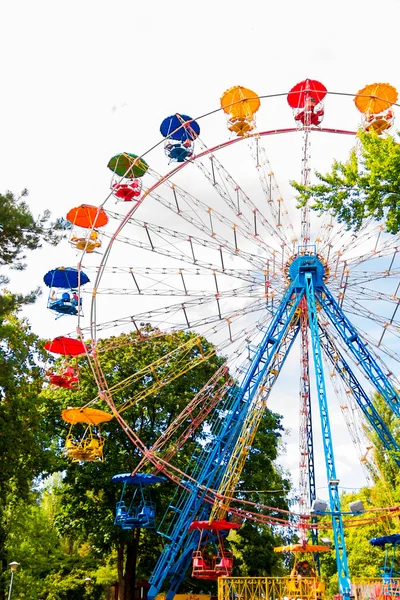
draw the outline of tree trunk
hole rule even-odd
[[[127,546],[127,550],[125,570],[125,595],[124,600],[135,600],[136,567],[137,565],[138,550],[140,537],[140,529],[138,528],[133,530],[132,539],[128,542]]]
[[[119,544],[117,552],[117,561],[118,581],[117,600],[125,600],[125,593],[124,568],[124,547],[125,545],[122,536],[119,541]]]

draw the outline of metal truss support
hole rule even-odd
[[[307,299],[314,363],[322,431],[328,483],[328,488],[336,554],[336,559],[340,592],[345,600],[350,600],[350,582],[346,548],[345,544],[343,520],[342,518],[338,486],[339,482],[337,478],[334,459],[332,438],[329,417],[325,383],[323,371],[323,364],[320,340],[318,333],[318,319],[312,275],[309,271],[305,276],[306,295]]]
[[[242,471],[247,455],[246,450],[250,448],[266,406],[266,401],[299,332],[298,316],[295,312],[293,321],[286,330],[286,334],[277,348],[258,393],[249,407],[235,444],[233,448],[225,448],[230,458],[222,477],[216,500],[210,512],[210,507],[202,505],[199,520],[213,519],[213,513],[215,518],[220,519],[224,518],[229,507],[229,502],[224,502],[221,507],[218,498],[218,494],[230,495]],[[167,600],[172,600],[183,580],[190,565],[193,550],[197,550],[198,542],[198,532],[191,532],[185,541],[181,554],[169,573],[170,579]]]
[[[300,497],[299,501],[301,514],[306,514],[316,496],[314,455],[313,446],[312,416],[309,365],[308,317],[307,303],[304,297],[300,305],[301,352],[300,361],[301,370],[300,377],[300,440],[299,444],[300,454],[300,483],[299,487]]]
[[[317,289],[316,294],[318,301],[323,308],[329,319],[355,358],[357,364],[365,373],[367,377],[378,391],[395,414],[400,418],[400,398],[396,391],[367,347],[360,337],[357,331],[346,316],[325,284],[322,289]]]
[[[165,580],[172,573],[181,555],[188,553],[183,550],[185,543],[191,544],[196,535],[196,531],[188,537],[188,529],[190,524],[204,509],[206,489],[212,486],[213,480],[218,477],[223,466],[223,457],[227,449],[231,447],[236,439],[237,430],[242,418],[242,414],[245,409],[240,388],[235,386],[226,396],[226,401],[220,408],[224,415],[217,427],[212,433],[213,439],[206,449],[199,450],[192,458],[189,466],[192,468],[191,477],[197,481],[197,486],[189,480],[181,482],[185,485],[185,489],[177,489],[158,531],[168,540],[164,547],[149,581],[150,587],[148,594],[148,599],[153,600],[159,591]],[[174,586],[170,583],[168,598],[174,593]],[[180,572],[186,572],[187,566],[180,564]],[[167,520],[167,527],[166,531],[161,530]]]
[[[300,413],[299,466],[299,510],[300,514],[307,518],[312,503],[316,498],[315,469],[313,437],[311,396],[310,383],[309,358],[308,317],[307,301],[304,296],[300,304],[300,329],[301,333],[300,358]],[[318,528],[311,529],[311,536],[313,544],[318,544]],[[314,553],[314,559],[319,575],[320,573],[320,558],[318,553]],[[305,528],[301,533],[304,540],[308,534]],[[317,518],[312,516],[312,522],[316,522]]]
[[[222,516],[230,507],[225,497],[231,497],[261,418],[266,399],[281,370],[295,338],[302,327],[303,357],[306,362],[301,371],[306,374],[305,389],[307,418],[303,421],[309,470],[308,480],[310,499],[315,498],[315,481],[310,396],[308,377],[308,329],[310,329],[326,467],[340,591],[345,600],[350,599],[350,583],[338,484],[335,466],[322,359],[322,349],[353,395],[372,428],[392,454],[399,451],[398,446],[337,347],[334,338],[318,320],[317,306],[324,311],[360,367],[396,414],[400,416],[400,399],[392,385],[323,281],[324,266],[309,246],[299,247],[298,257],[289,266],[290,283],[259,345],[255,348],[240,385],[233,385],[220,404],[209,434],[207,444],[197,449],[190,462],[187,478],[183,479],[158,530],[167,540],[150,581],[149,600],[153,600],[168,576],[169,582],[168,600],[172,600],[187,571],[193,551],[199,542],[199,532],[187,530],[194,519],[210,520],[211,503],[215,500],[211,518]]]
[[[298,318],[295,318],[295,322],[287,329],[287,333],[278,347],[264,379],[259,387],[259,391],[253,399],[232,452],[217,493],[210,515],[210,520],[225,518],[230,506],[230,500],[236,488],[256,434],[267,405],[268,398],[299,331]]]
[[[324,327],[319,323],[319,333],[321,344],[325,354],[344,383],[353,395],[358,405],[369,423],[375,432],[379,437],[386,450],[390,453],[393,459],[400,467],[400,448],[370,399],[357,380],[349,365],[343,357],[339,350],[336,346],[332,337]]]
[[[197,456],[192,457],[192,471],[191,476],[197,483],[185,482],[186,490],[182,491],[176,503],[170,504],[170,510],[173,514],[167,532],[163,534],[168,540],[160,556],[149,582],[151,586],[148,593],[149,600],[153,600],[159,591],[166,577],[174,571],[174,566],[181,554],[188,555],[186,543],[189,525],[200,513],[204,514],[204,500],[208,489],[217,489],[219,485],[242,428],[244,421],[259,387],[267,376],[275,355],[279,352],[279,348],[294,317],[305,290],[296,280],[288,288],[263,338],[254,355],[241,385],[228,394],[223,419],[217,421],[216,430],[212,431],[213,440],[209,447],[201,450]],[[167,600],[171,600],[185,571],[182,567],[178,581],[171,581],[167,595]],[[209,515],[210,508],[206,506],[206,510]]]

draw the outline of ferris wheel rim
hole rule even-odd
[[[252,133],[244,137],[233,138],[211,148],[208,148],[184,162],[179,164],[164,175],[159,176],[159,178],[143,195],[137,203],[130,209],[121,222],[112,236],[103,256],[99,268],[99,276],[95,283],[95,291],[98,288],[104,269],[108,263],[109,257],[113,244],[135,211],[139,208],[146,198],[163,183],[168,180],[183,169],[188,163],[194,163],[200,158],[204,157],[242,141],[254,138],[291,133],[298,133],[302,130],[295,128],[272,129],[265,131]],[[354,136],[356,132],[347,130],[317,127],[309,127],[310,132],[318,131],[322,133]],[[93,333],[92,340],[96,341],[97,325],[96,314],[96,306],[93,314],[91,308],[91,325]],[[96,294],[92,295],[92,307],[96,300]],[[110,194],[101,206],[102,208],[112,194]],[[97,362],[96,354],[93,361]],[[114,411],[117,417],[119,411]],[[145,152],[142,156],[144,156],[149,152]],[[101,369],[100,364],[96,365]]]
[[[215,146],[202,151],[176,166],[164,175],[155,174],[159,177],[152,186],[144,192],[141,198],[132,207],[123,218],[112,235],[101,259],[92,296],[90,324],[90,330],[92,334],[93,348],[95,349],[100,324],[97,319],[97,311],[96,298],[99,291],[99,286],[104,273],[109,261],[112,248],[114,243],[130,220],[132,216],[140,207],[148,195],[149,195],[161,185],[172,178],[176,174],[180,172],[187,164],[194,163],[203,157],[209,156],[223,149],[236,144],[241,141],[289,133],[297,133],[306,131],[306,133],[317,131],[328,134],[350,135],[355,137],[356,131],[309,126],[302,128],[295,127],[293,128],[273,129],[265,131],[251,133],[248,135],[231,139]],[[107,398],[107,383],[95,350],[91,356],[87,352],[87,357],[91,367],[99,392],[99,398],[106,400],[118,422],[129,438],[128,429],[128,425],[121,415],[120,406],[115,406],[116,401],[113,397],[113,391],[112,386],[109,391],[110,399]],[[186,473],[182,472],[183,478],[177,480],[176,477],[169,477],[168,470],[172,471],[177,468],[173,463],[169,463],[167,457],[167,461],[164,461],[167,477],[177,485],[185,488],[185,480],[189,480],[205,493],[205,501],[211,504],[215,498],[215,490],[208,488],[200,481],[188,474],[189,470],[185,466]],[[142,454],[143,458],[147,458],[149,464],[156,468],[157,466],[150,457],[151,451],[151,447],[147,448],[138,437],[139,445],[136,446]],[[232,513],[239,516],[243,514],[242,509],[233,507]],[[250,519],[257,521],[257,517],[250,510],[247,514]],[[221,496],[224,500],[228,499],[233,502],[238,502],[237,498],[230,498],[227,496]],[[330,290],[332,293],[336,284],[332,280],[330,283]],[[354,309],[357,309],[357,304],[350,296],[350,300],[352,300]],[[111,196],[111,193],[100,207],[102,208]],[[159,466],[163,462],[164,454],[160,459]],[[146,156],[152,149],[151,149],[140,156]],[[162,139],[155,147],[163,143]],[[275,96],[283,96],[284,94],[272,95]],[[222,109],[218,109],[211,112],[217,112]],[[350,292],[348,292],[346,299],[348,299]],[[261,509],[266,508],[260,504]],[[268,523],[267,518],[263,522]],[[279,294],[277,300],[279,304]],[[84,250],[82,256],[86,253]],[[252,518],[249,514],[253,514]],[[201,118],[208,116],[204,115]],[[254,265],[249,261],[252,266]]]

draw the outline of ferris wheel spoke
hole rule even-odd
[[[363,283],[367,283],[383,279],[387,279],[394,278],[397,285],[398,280],[400,276],[400,268],[398,269],[391,269],[383,271],[351,271],[351,278],[348,284],[349,287],[354,287],[359,285]]]
[[[254,225],[251,220],[247,218],[243,211],[246,205],[252,206],[252,202],[239,185],[223,166],[213,153],[207,155],[198,157],[192,162],[206,178],[220,197],[234,214],[236,218],[240,217],[243,226],[249,233],[254,234]],[[198,142],[203,151],[208,149],[204,143],[197,137]],[[275,235],[272,228],[270,228],[269,234]]]
[[[259,333],[261,326],[266,324],[272,317],[272,315],[263,315],[252,329],[247,327],[233,334],[230,325],[235,319],[240,319],[242,315],[238,313],[229,318],[229,329],[227,332],[228,338],[217,346],[208,350],[208,353],[203,353],[195,359],[192,358],[189,366],[186,356],[194,346],[200,347],[201,341],[199,337],[192,339],[155,363],[136,373],[125,381],[119,383],[115,386],[109,388],[110,393],[114,393],[122,390],[127,390],[134,384],[135,392],[132,397],[127,400],[121,405],[117,407],[119,413],[142,400],[148,395],[156,392],[159,388],[164,386],[171,381],[179,377],[202,362],[209,359],[216,352],[220,352],[245,336],[246,336],[241,345],[233,352],[228,360],[232,370],[234,359],[242,355],[244,350],[251,341],[253,336]],[[147,381],[144,389],[137,391],[138,382],[143,378]],[[172,355],[175,356],[179,354],[178,358],[170,368],[169,364]],[[152,375],[156,377],[156,381],[150,384],[149,379]],[[219,323],[219,329],[223,328],[225,323]],[[233,380],[229,378],[230,386]],[[170,459],[164,457],[165,461]],[[224,367],[225,371],[228,367]]]
[[[201,267],[194,268],[184,267],[175,268],[165,267],[154,267],[150,266],[142,267],[139,266],[131,267],[109,266],[104,269],[104,273],[113,274],[126,274],[132,276],[132,274],[139,277],[147,277],[155,281],[159,281],[158,276],[185,276],[189,277],[202,278],[206,276],[210,277],[210,273],[208,269],[204,269]],[[225,269],[223,276],[238,278],[253,284],[260,284],[260,278],[255,274],[254,270],[248,269]],[[82,268],[86,273],[97,272],[98,268],[90,266],[83,266]]]
[[[393,294],[386,293],[376,290],[360,286],[351,290],[351,294],[355,294],[359,299],[361,295],[365,300],[381,300],[397,305],[400,303],[400,297],[397,295],[400,289],[400,283],[398,283],[395,290]]]
[[[266,271],[258,276],[252,271],[227,269],[223,273],[201,268],[163,268],[132,267],[124,269],[111,269],[110,272],[113,276],[126,275],[129,282],[134,282],[134,288],[112,286],[109,277],[108,281],[110,288],[100,288],[95,292],[99,294],[154,295],[192,297],[201,295],[205,297],[231,293],[233,297],[269,297],[280,292],[284,288],[283,283],[279,282],[272,284]],[[233,287],[237,280],[246,282],[238,287]],[[83,293],[91,294],[92,290],[84,289]],[[91,272],[88,268],[85,272]]]
[[[348,264],[353,268],[358,266],[368,261],[371,261],[387,257],[389,258],[390,263],[396,259],[398,253],[399,239],[390,239],[385,242],[379,247],[375,251],[375,248],[363,254],[361,254],[356,257],[348,259]]]
[[[129,219],[130,225],[135,227],[135,231],[138,231],[137,237],[140,238],[140,232],[146,231],[146,238],[139,244],[139,240],[131,237],[127,238],[119,235],[117,240],[148,249],[154,252],[161,248],[166,252],[165,246],[170,247],[171,256],[174,257],[174,250],[178,240],[187,244],[187,256],[191,258],[196,265],[199,261],[194,251],[194,246],[202,246],[204,255],[204,248],[209,250],[214,249],[220,255],[222,250],[227,254],[236,258],[240,258],[261,269],[265,268],[265,260],[246,250],[239,247],[239,239],[236,233],[237,228],[232,227],[232,242],[213,231],[208,227],[201,226],[201,231],[211,238],[200,238],[192,232],[185,233],[162,226],[135,219]],[[184,217],[183,211],[179,216]],[[188,221],[192,222],[191,216]],[[194,227],[199,228],[197,224]]]
[[[281,240],[288,248],[288,255],[294,254],[298,239],[295,233],[294,228],[289,217],[289,212],[286,206],[270,163],[265,149],[259,136],[255,136],[249,139],[249,144],[251,152],[259,178],[260,182],[272,219],[275,228]],[[268,223],[268,219],[264,217],[263,221]]]
[[[330,253],[335,255],[339,254],[342,255],[368,241],[377,234],[381,233],[381,226],[373,224],[372,219],[366,220],[357,232],[349,231],[347,225],[344,223],[337,227],[334,227],[331,215],[328,213],[326,217],[327,221],[329,218],[329,225],[328,227],[330,235],[328,239],[321,248],[325,252],[325,248],[330,248]]]
[[[227,297],[258,298],[263,295],[263,286],[252,284],[224,292],[212,290],[205,290],[175,289],[170,286],[167,288],[154,288],[154,284],[146,288],[100,288],[96,290],[96,294],[116,295],[141,296],[152,296],[171,297],[178,296],[184,298],[190,298],[197,297],[206,298],[211,297],[215,298],[218,293],[220,298]],[[85,292],[91,294],[90,289]]]
[[[176,454],[204,421],[224,397],[229,388],[233,383],[226,366],[222,365],[202,388],[184,408],[151,447],[151,452],[162,457],[165,462],[169,463]],[[145,456],[135,469],[133,473],[140,472],[147,460]]]
[[[151,197],[176,215],[202,231],[212,238],[216,238],[218,234],[216,226],[224,226],[226,230],[230,231],[233,237],[236,248],[238,235],[242,235],[243,239],[264,250],[270,257],[283,246],[276,243],[276,247],[269,245],[265,240],[261,238],[257,229],[257,219],[255,213],[253,213],[253,222],[251,228],[247,223],[242,212],[236,213],[236,220],[233,221],[213,208],[185,190],[181,187],[169,181],[165,181],[161,187],[165,188],[171,197],[171,201],[154,191],[150,192]],[[277,236],[272,227],[269,233],[270,239],[274,240]],[[185,210],[186,206],[190,210]]]
[[[131,237],[119,236],[118,241],[125,244],[159,255],[182,262],[220,273],[225,273],[226,266],[225,262],[229,256],[237,258],[238,254],[233,250],[215,242],[169,230],[151,227],[145,223],[137,222],[137,229],[138,233],[137,237]],[[257,257],[245,253],[241,253],[240,258],[251,264],[255,263],[261,273],[265,268],[265,263]],[[213,251],[212,258],[218,260],[218,263],[207,262],[201,258],[210,253]],[[141,234],[142,239],[138,239]],[[182,250],[177,246],[182,246]],[[147,236],[147,240],[143,237]]]
[[[347,240],[337,249],[341,252],[342,256],[356,247],[362,247],[370,242],[370,252],[376,253],[379,249],[379,245],[382,240],[384,228],[382,225],[373,225],[370,220],[367,220],[360,228],[357,232],[353,232],[352,234],[347,236]]]
[[[390,329],[392,333],[398,337],[400,337],[400,322],[395,321],[393,316],[389,322],[386,317],[373,312],[355,300],[347,296],[344,302],[344,307],[347,312],[354,315],[363,317],[369,320],[372,320],[386,329]]]
[[[117,412],[120,414],[127,409],[141,401],[148,396],[153,394],[166,385],[194,368],[200,364],[206,361],[215,354],[215,349],[211,346],[204,343],[200,336],[193,336],[190,339],[159,359],[115,384],[108,387],[108,392],[113,395]],[[100,395],[87,405],[97,402],[102,396]],[[120,392],[124,392],[120,401],[116,400]],[[126,396],[132,394],[128,399]]]
[[[282,242],[284,247],[288,242],[280,229],[282,223],[271,225],[270,220],[265,217],[262,212],[230,174],[214,154],[195,159],[194,163],[200,170],[216,191],[225,202],[236,217],[240,217],[241,222],[247,231],[252,235],[256,234],[257,241],[263,246],[265,245],[263,238],[258,235],[257,228],[257,221],[266,231],[282,248]],[[202,151],[206,150],[205,144],[199,140]],[[248,216],[244,212],[247,207]],[[209,169],[208,160],[210,165]]]
[[[392,359],[400,363],[400,353],[395,351],[384,344],[378,339],[373,336],[362,329],[358,327],[358,330],[364,342],[369,348],[374,357],[384,370],[387,377],[391,380],[392,384],[396,387],[398,386],[398,380],[393,374],[392,370],[385,364],[380,354],[380,352],[385,354]]]
[[[334,215],[332,210],[327,210],[322,216],[321,223],[316,235],[316,241],[318,252],[325,257],[327,253],[327,249],[334,246],[334,243],[332,241],[336,232]]]
[[[175,304],[128,316],[96,324],[99,332],[109,329],[133,324],[138,331],[140,322],[152,323],[155,326],[168,326],[169,331],[183,330],[200,327],[228,319],[235,313],[232,309],[218,313],[218,305],[217,298],[210,298],[204,301],[202,298],[196,298]],[[266,305],[266,298],[256,300],[240,310],[236,311],[238,314],[243,315],[264,309]],[[204,317],[198,317],[198,308],[211,305],[213,302],[213,309],[211,314]],[[190,308],[194,310],[194,316],[191,318]],[[89,330],[89,328],[82,328],[82,334]],[[229,299],[229,293],[225,296]],[[174,319],[173,323],[170,322]]]
[[[129,275],[129,280],[134,282],[134,287],[118,287],[114,284],[110,287],[97,289],[95,294],[149,296],[179,296],[183,298],[200,297],[206,298],[211,297],[220,299],[226,297],[268,298],[280,293],[284,288],[284,284],[277,281],[276,285],[272,285],[265,272],[259,278],[248,276],[252,280],[238,287],[232,287],[236,279],[240,279],[240,273],[232,271],[222,274],[215,271],[211,273],[206,270],[185,270],[185,278],[183,269],[168,269],[168,274],[161,269],[159,277],[155,277],[151,269],[141,269],[131,268],[124,272]],[[93,294],[92,290],[85,288],[82,294]]]
[[[215,334],[225,330],[225,338],[217,344],[215,348],[218,353],[222,352],[226,347],[231,347],[232,351],[227,361],[230,365],[232,370],[234,362],[242,358],[244,352],[255,336],[260,334],[264,329],[266,324],[271,320],[273,312],[265,309],[265,305],[263,301],[258,300],[245,308],[229,314],[221,319],[215,315],[210,318],[199,320],[196,324],[197,327],[206,326],[212,324],[212,328],[202,333],[208,338]],[[97,350],[97,356],[119,347],[141,343],[159,338],[164,338],[167,332],[165,330],[153,331],[147,331],[146,327],[139,329],[137,326],[137,337],[127,341],[124,339],[118,344],[113,336],[108,344],[107,341],[103,341],[101,348]],[[262,314],[253,325],[247,324],[240,329],[237,328],[236,323],[240,324],[240,320],[247,317],[252,314],[259,312]],[[183,326],[178,326],[168,331],[169,336],[184,330]],[[240,345],[232,348],[232,344],[238,341],[242,341]],[[176,342],[180,342],[179,337]]]

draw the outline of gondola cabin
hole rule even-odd
[[[141,182],[139,179],[135,179],[128,183],[124,183],[116,182],[112,183],[111,188],[113,194],[117,201],[127,202],[131,202],[134,200],[139,198],[141,194]]]
[[[293,109],[293,114],[296,124],[299,129],[303,129],[309,127],[317,127],[321,124],[324,117],[324,109],[323,100],[327,93],[326,87],[321,83],[314,80],[306,79],[293,87],[288,94],[287,99],[289,106]]]
[[[223,576],[231,576],[233,567],[233,554],[225,549],[224,540],[230,530],[240,528],[240,524],[230,522],[224,519],[211,521],[193,521],[188,530],[198,530],[200,533],[197,548],[192,555],[192,577],[197,579],[216,580]]]
[[[67,268],[59,267],[48,272],[44,277],[44,282],[49,288],[49,292],[47,308],[56,313],[58,318],[64,315],[69,315],[76,316],[82,313],[82,300],[79,293],[82,286],[86,285],[90,281],[87,275],[83,271],[70,267]]]
[[[71,366],[67,366],[60,370],[59,372],[49,371],[46,374],[49,384],[66,389],[78,389],[79,385],[79,372]]]
[[[111,158],[107,166],[113,173],[110,188],[112,193],[117,201],[127,202],[131,202],[139,199],[141,195],[142,185],[142,179],[149,167],[147,163],[141,158],[135,154],[125,152],[116,155]]]
[[[165,139],[164,148],[166,154],[170,162],[176,162],[181,163],[186,161],[193,155],[194,149],[194,140],[200,135],[200,127],[197,122],[187,115],[177,113],[165,118],[162,122],[160,128],[161,133]]]
[[[86,354],[88,350],[87,346],[80,340],[63,336],[59,336],[48,342],[44,346],[47,351],[52,353],[57,354],[64,356],[78,356]]]
[[[108,217],[103,208],[84,204],[70,210],[65,218],[72,224],[71,232],[69,241],[74,248],[80,251],[88,253],[92,253],[99,250],[102,246],[101,233],[99,230],[108,223]]]
[[[318,553],[331,551],[331,547],[324,545],[308,544],[304,541],[302,543],[274,548],[274,552],[289,552],[294,554],[294,562],[287,585],[287,590],[291,597],[301,600],[318,600],[323,598],[325,594],[325,584],[318,574],[315,557]]]
[[[141,528],[146,529],[153,529],[155,526],[156,506],[151,497],[150,486],[165,481],[165,477],[141,473],[137,473],[133,475],[129,473],[123,473],[112,476],[112,482],[117,483],[123,483],[120,499],[117,503],[114,524],[120,527],[124,530],[128,530]]]
[[[62,416],[63,420],[70,424],[70,429],[65,442],[65,455],[74,462],[88,462],[103,461],[104,438],[101,434],[100,427],[101,423],[109,421],[113,418],[113,415],[101,410],[88,407],[84,408],[74,407],[69,407],[62,412]]]
[[[258,110],[260,106],[260,99],[256,93],[248,89],[241,86],[236,86],[227,90],[222,96],[220,101],[221,107],[227,116],[228,124],[228,130],[239,137],[244,137],[253,131],[255,127],[255,114]]]
[[[374,83],[366,86],[358,92],[354,100],[356,107],[362,114],[362,127],[365,131],[372,132],[380,135],[387,131],[392,127],[394,120],[394,114],[391,107],[397,102],[398,96],[397,89],[387,83]]]
[[[397,551],[397,547],[400,546],[400,534],[393,534],[385,536],[370,539],[369,543],[376,547],[380,547],[385,550],[384,566],[380,568],[380,574],[382,578],[382,586],[379,594],[388,597],[400,597],[400,570],[398,564]]]

